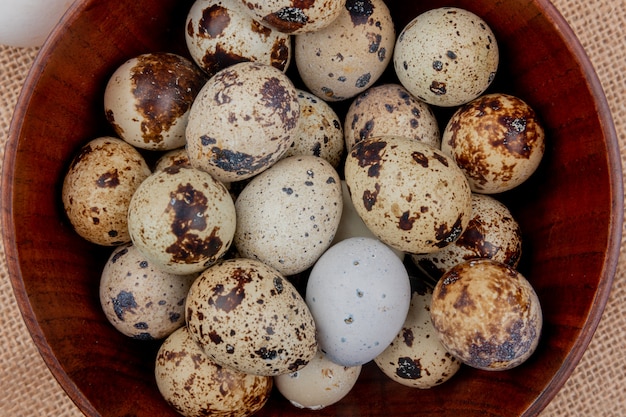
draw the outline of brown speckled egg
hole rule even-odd
[[[167,338],[159,348],[155,362],[155,379],[159,391],[167,403],[183,416],[188,417],[210,416],[217,417],[245,417],[250,416],[261,410],[269,398],[273,387],[272,377],[249,375],[217,364],[206,356],[191,337],[187,327],[181,327]]]
[[[360,94],[351,104],[345,117],[344,132],[346,148],[350,150],[356,142],[372,137],[399,136],[410,138],[421,141],[437,148],[440,148],[440,132],[437,120],[429,105],[413,96],[403,87],[397,84],[385,84],[373,87]]]
[[[154,168],[154,172],[159,171],[165,168],[172,167],[180,166],[181,165],[190,166],[189,158],[185,147],[182,147],[169,151],[162,155],[156,162]]]
[[[234,243],[241,256],[257,259],[274,268],[284,275],[292,275],[303,271],[312,266],[330,245],[337,230],[341,217],[343,206],[341,182],[336,170],[323,158],[312,156],[293,156],[282,160],[250,181],[239,195],[236,201],[237,222]]]
[[[109,79],[104,92],[104,105],[106,118],[120,137],[136,147],[151,150],[170,150],[185,145],[185,131],[191,106],[196,96],[206,81],[206,75],[191,61],[173,53],[149,53],[138,56],[127,61],[118,68]]]
[[[471,219],[471,191],[462,171],[455,165],[453,160],[436,148],[418,141],[402,137],[367,138],[354,145],[345,162],[345,180],[350,192],[356,211],[370,230],[383,242],[405,253],[430,253],[441,249],[457,240]]]
[[[241,2],[248,14],[254,19],[260,22],[264,25],[285,33],[297,34],[317,31],[329,25],[337,18],[345,4],[347,0],[310,0],[306,1],[290,0],[236,0]]]
[[[388,8],[382,0],[348,0],[338,18],[327,27],[318,31],[295,36],[294,54],[298,71],[304,83],[313,94],[327,101],[339,101],[349,99],[364,91],[375,83],[382,74],[391,60],[395,39],[395,28]]]
[[[512,268],[516,268],[522,255],[522,243],[521,228],[507,207],[502,203],[491,196],[473,193],[472,198],[472,218],[461,236],[456,241],[439,251],[428,254],[414,254],[411,258],[415,265],[432,278],[438,280],[444,273],[455,265],[471,259],[482,258],[488,258],[504,263]]]
[[[469,102],[484,93],[495,77],[499,64],[499,51],[495,36],[490,28],[482,18],[464,9],[449,7],[444,7],[427,11],[417,17],[404,27],[396,42],[393,60],[396,73],[402,85],[415,96],[430,104],[445,107],[456,106]]]
[[[453,158],[465,173],[473,191],[488,194],[499,193],[513,189],[528,179],[538,167],[545,151],[545,133],[536,113],[530,106],[521,99],[507,94],[495,93],[482,96],[458,109],[449,121],[443,133],[442,142],[442,150]]]
[[[65,176],[62,189],[62,199],[65,211],[72,226],[79,235],[90,242],[106,246],[115,246],[131,241],[128,230],[127,213],[132,196],[141,183],[152,173],[141,154],[132,146],[121,139],[110,137],[101,137],[92,140],[83,146],[74,158]]]
[[[209,173],[223,182],[231,182],[247,179],[265,170],[279,159],[293,142],[295,133],[297,133],[300,111],[296,88],[283,72],[271,66],[253,62],[243,62],[220,71],[208,81],[199,94],[192,107],[186,132],[188,154],[192,165]]]
[[[226,187],[207,173],[188,166],[179,165],[157,171],[144,181],[134,194],[128,209],[128,225],[132,241],[145,257],[165,271],[177,274],[187,274],[201,271],[217,261],[230,248],[235,230],[236,218],[234,203]]]
[[[455,357],[449,353],[439,340],[437,333],[432,324],[430,314],[430,306],[432,298],[432,289],[424,286],[413,292],[408,315],[402,329],[391,344],[374,360],[377,366],[391,379],[405,386],[422,389],[428,389],[446,382],[455,375],[461,366],[461,362]]]
[[[242,8],[240,0],[196,0],[187,14],[185,38],[187,47],[193,60],[211,76],[223,69],[234,64],[247,61],[254,61],[273,66],[282,71],[286,71],[290,63],[292,46],[290,35],[282,33],[262,25],[257,21],[251,18]]]
[[[501,263],[488,259],[481,259],[466,262],[455,266],[444,275],[434,288],[431,306],[431,319],[440,339],[447,350],[469,366],[485,370],[506,370],[518,366],[530,357],[538,345],[543,323],[541,306],[538,297],[530,283],[517,271]]]
[[[204,271],[196,280],[189,291],[186,303],[186,319],[190,333],[205,353],[218,363],[249,374],[272,376],[301,370],[317,353],[317,343],[315,337],[316,327],[308,307],[293,285],[276,270],[259,261],[243,258],[232,258],[218,263]]]
[[[109,322],[119,331],[127,336],[142,340],[163,339],[184,324],[184,304],[189,289],[197,274],[185,275],[178,275],[166,273],[157,268],[140,253],[132,243],[118,246],[111,254],[102,272],[99,287],[99,295],[102,308]]]

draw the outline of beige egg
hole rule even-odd
[[[116,247],[109,257],[103,269],[99,285],[99,295],[102,308],[109,322],[119,331],[127,336],[142,340],[163,339],[184,324],[184,304],[189,289],[197,274],[185,275],[178,275],[166,273],[157,268],[140,253],[132,243]]]
[[[312,360],[317,351],[317,343],[315,338],[316,326],[306,304],[293,285],[277,271],[259,261],[243,258],[232,258],[218,263],[207,269],[196,279],[189,292],[186,303],[186,319],[190,333],[205,353],[218,363],[249,374],[272,376],[298,371]]]
[[[471,259],[484,258],[492,259],[503,263],[511,267],[516,268],[522,255],[522,236],[520,226],[508,208],[501,202],[490,196],[473,193],[472,198],[472,218],[461,236],[456,241],[437,252],[426,254],[415,254],[411,256],[412,262],[433,279],[437,280],[448,270],[458,264]]]
[[[167,338],[159,348],[155,362],[155,376],[157,388],[167,403],[183,416],[190,417],[206,416],[225,417],[246,417],[254,414],[263,408],[270,396],[273,385],[272,377],[249,375],[217,364],[205,355],[189,334],[187,327],[181,327]]]
[[[413,292],[408,315],[402,329],[387,349],[374,359],[377,366],[391,379],[405,386],[422,389],[428,389],[444,383],[454,376],[461,367],[461,362],[455,357],[449,353],[439,340],[437,333],[432,324],[430,314],[430,306],[432,298],[432,289],[424,286]]]
[[[344,128],[345,144],[348,151],[358,141],[372,137],[395,136],[401,136],[421,141],[439,149],[441,138],[437,120],[429,105],[413,96],[403,87],[397,84],[384,84],[378,86],[374,86],[357,96],[348,109],[345,119]]]
[[[463,173],[455,164],[453,160],[434,147],[411,139],[400,137],[372,138],[357,143],[349,154],[345,164],[345,177],[355,209],[366,225],[381,241],[398,250],[408,253],[428,253],[437,251],[457,240],[471,219],[471,191]]]
[[[268,28],[252,18],[243,10],[240,0],[196,0],[191,7],[187,15],[185,37],[186,45],[192,58],[200,68],[204,69],[207,74],[212,75],[234,64],[247,61],[253,61],[273,66],[282,71],[286,71],[290,64],[292,47],[290,35]]]
[[[186,131],[187,149],[192,166],[205,171],[224,182],[240,181],[251,177],[268,168],[282,156],[291,145],[297,132],[300,112],[296,89],[291,81],[279,70],[271,66],[253,62],[243,62],[222,70],[212,77],[202,89],[192,106]]]
[[[143,157],[134,147],[121,139],[110,137],[101,137],[92,140],[81,148],[72,161],[64,178],[62,189],[62,201],[67,216],[74,230],[83,238],[93,243],[106,246],[116,246],[131,241],[128,229],[127,212],[132,196],[141,183],[151,174],[150,170]]]
[[[312,156],[293,156],[282,160],[250,181],[239,195],[236,201],[237,222],[234,243],[241,256],[260,260],[285,275],[292,275],[303,271],[312,266],[330,245],[340,222],[343,207],[341,185],[340,179],[335,169],[323,158]]]
[[[416,97],[432,105],[445,107],[456,106],[469,102],[484,93],[495,77],[499,64],[499,49],[494,33],[482,18],[467,10],[451,7],[444,7],[427,11],[419,15],[403,28],[396,42],[393,59],[395,71],[401,84]]]
[[[181,147],[167,152],[159,157],[156,162],[154,168],[154,172],[162,170],[169,167],[174,167],[182,165],[186,166],[190,166],[189,158],[185,147]]]
[[[537,170],[545,151],[545,132],[534,110],[520,98],[506,94],[496,93],[482,96],[458,109],[450,119],[443,133],[442,150],[453,158],[465,173],[473,191],[480,193],[493,194],[511,190],[526,181]]]
[[[121,138],[138,148],[152,150],[171,150],[185,145],[185,131],[191,106],[196,96],[206,81],[206,76],[193,62],[181,56],[170,53],[146,53],[130,59],[120,66],[109,79],[104,92],[104,107],[107,120]]]
[[[157,171],[144,181],[133,196],[128,209],[128,225],[132,241],[144,256],[164,271],[176,274],[188,274],[202,271],[222,257],[231,245],[235,230],[236,218],[234,203],[226,187],[207,173],[188,166],[180,165]]]
[[[431,306],[431,320],[443,344],[447,350],[469,366],[485,370],[508,370],[521,364],[529,358],[538,346],[543,322],[540,302],[533,288],[526,278],[515,270],[501,263],[488,259],[481,259],[466,262],[455,266],[442,277],[434,288]]]
[[[395,29],[389,10],[383,0],[370,0],[364,1],[348,0],[337,19],[325,28],[314,32],[295,36],[294,56],[299,74],[308,89],[317,96],[327,101],[339,101],[349,99],[364,91],[375,83],[385,70],[392,57],[395,40]]]
[[[287,0],[266,0],[262,1],[250,0],[239,0],[250,16],[264,25],[285,33],[305,33],[317,31],[331,24],[338,16],[346,4],[346,0],[311,0],[307,1]]]

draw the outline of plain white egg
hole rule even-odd
[[[52,30],[59,21],[65,12],[73,2],[73,0],[2,0],[0,3],[0,44],[18,47],[36,47],[41,46]]]

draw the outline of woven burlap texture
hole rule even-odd
[[[612,291],[604,314],[597,331],[581,361],[562,389],[542,413],[541,417],[568,416],[623,416],[626,412],[626,394],[623,388],[626,378],[626,254],[620,260]],[[0,244],[0,373],[0,416],[52,416],[56,417],[83,416],[80,411],[65,394],[42,360],[25,326],[15,300],[6,268],[4,250]],[[626,85],[623,78],[626,73],[626,55],[622,51],[626,45],[622,33],[626,23],[626,3],[622,0],[575,1],[555,0],[554,3],[575,31],[593,63],[604,88],[615,122],[624,162],[626,155]],[[20,91],[36,53],[36,49],[13,48],[0,45],[0,164],[3,157],[12,113]]]

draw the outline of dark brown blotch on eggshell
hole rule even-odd
[[[229,25],[231,20],[228,9],[219,5],[214,4],[202,11],[202,17],[198,22],[198,34],[203,37],[216,38],[222,34],[225,29]],[[188,24],[192,25],[192,20],[190,20]],[[193,31],[189,34],[192,35]]]
[[[369,167],[368,172],[368,176],[373,177],[377,177],[381,165],[382,157],[387,146],[387,142],[381,139],[380,140],[368,141],[363,141],[356,144],[352,149],[351,153],[353,158],[356,158],[358,163],[359,167]]]
[[[290,130],[295,128],[297,125],[299,117],[299,107],[292,107],[293,101],[297,102],[297,98],[292,96],[286,88],[284,83],[276,77],[271,77],[264,82],[260,91],[260,101],[266,107],[271,109],[278,114],[285,128]]]
[[[267,15],[261,20],[265,23],[284,33],[293,33],[303,28],[307,23],[309,19],[301,7],[285,7],[275,12]],[[310,5],[314,3],[314,0],[307,0],[303,1],[301,0],[296,3],[305,3],[305,7],[310,7]]]
[[[373,14],[374,10],[374,6],[370,0],[347,0],[345,6],[349,13],[353,24],[355,26],[367,24],[371,15]]]

